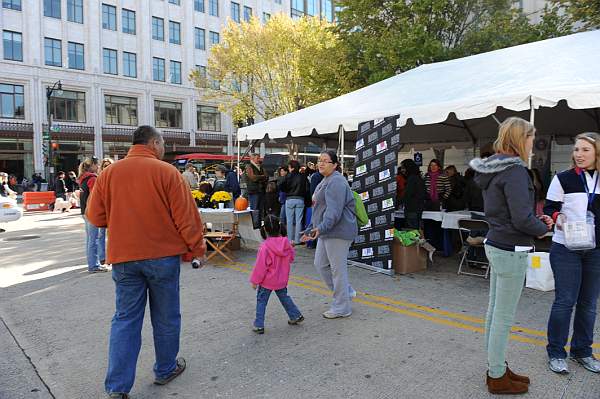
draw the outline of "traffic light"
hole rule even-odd
[[[57,151],[59,148],[59,143],[57,142],[52,142],[51,145],[53,151]]]

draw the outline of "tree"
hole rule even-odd
[[[347,92],[349,88],[340,74],[340,70],[349,70],[343,57],[338,36],[327,23],[315,18],[303,18],[295,21],[281,13],[273,16],[266,24],[261,24],[258,19],[252,18],[250,22],[238,24],[231,21],[222,32],[222,42],[211,47],[206,76],[202,76],[201,71],[193,71],[190,75],[204,98],[214,100],[219,103],[219,109],[232,115],[234,121],[245,121],[259,117],[265,120],[315,104]]]
[[[581,30],[595,29],[600,28],[600,1],[596,0],[552,0],[554,4],[561,6],[567,13],[570,17],[570,21],[577,26],[578,24]]]
[[[354,61],[353,69],[357,74],[353,81],[358,87],[373,83],[413,68],[421,64],[442,61],[561,35],[569,32],[570,28],[554,9],[548,9],[539,25],[532,25],[525,16],[513,7],[511,0],[341,0],[336,29],[343,41],[348,57]]]

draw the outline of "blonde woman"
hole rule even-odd
[[[99,172],[101,172],[109,166],[116,162],[111,158],[105,157],[107,158],[103,158],[101,163]]]
[[[550,370],[560,374],[568,374],[566,345],[569,337],[571,318],[574,306],[576,308],[570,350],[571,358],[589,371],[600,374],[600,362],[592,356],[592,347],[596,314],[596,307],[600,291],[600,194],[599,178],[600,166],[600,133],[583,133],[576,137],[572,155],[573,168],[555,175],[548,190],[544,213],[556,220],[556,228],[550,253],[550,261],[555,281],[555,297],[548,323],[548,341],[547,350]],[[575,248],[567,242],[562,226],[562,221],[586,221],[589,211],[595,227],[595,240],[585,248],[581,247]]]
[[[88,273],[108,272],[108,270],[103,265],[105,261],[105,228],[99,228],[90,223],[85,214],[89,197],[93,190],[97,177],[100,161],[95,157],[87,158],[80,164],[78,182],[80,186],[80,205],[81,213],[84,219],[86,231],[86,254],[88,265]]]
[[[481,187],[484,200],[485,215],[490,227],[485,244],[485,251],[491,266],[490,283],[490,296],[485,328],[485,338],[488,357],[487,385],[489,392],[496,394],[522,394],[528,391],[529,378],[515,374],[508,367],[505,360],[509,334],[523,286],[527,267],[527,253],[531,250],[534,237],[543,235],[552,227],[552,219],[546,216],[541,216],[541,220],[533,213],[535,197],[533,185],[526,168],[533,144],[535,133],[535,126],[520,118],[510,117],[500,125],[498,137],[494,144],[495,155],[484,159],[477,158],[471,161],[470,165],[476,172],[475,182]]]

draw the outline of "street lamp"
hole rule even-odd
[[[60,80],[51,85],[53,87],[46,87],[47,107],[47,131],[44,140],[47,140],[48,144],[48,160],[46,168],[46,177],[49,184],[53,184],[54,170],[55,165],[54,161],[53,146],[51,145],[51,141],[52,115],[50,107],[50,99],[55,90],[57,95],[62,95],[62,84]]]

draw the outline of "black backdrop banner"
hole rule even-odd
[[[369,223],[359,230],[359,234],[349,252],[349,259],[358,262],[385,269],[392,269],[392,246],[394,226],[394,215],[396,195],[397,152],[400,144],[400,138],[397,126],[398,116],[387,118],[377,124],[372,121],[364,122],[359,124],[356,145],[355,173],[351,188],[360,195],[365,205],[369,218]]]

